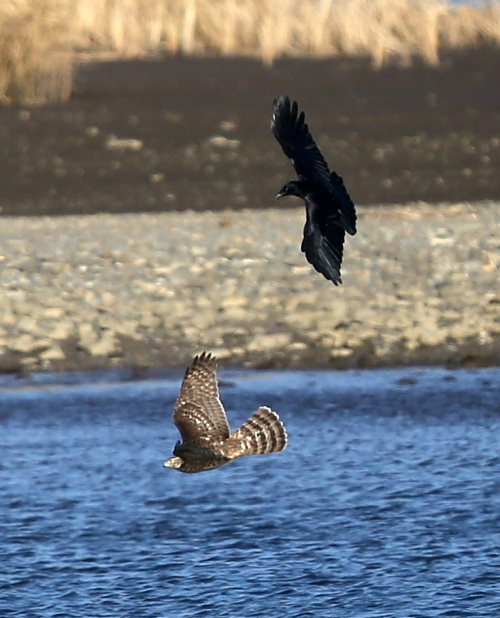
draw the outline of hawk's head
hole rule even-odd
[[[167,468],[179,469],[183,466],[184,462],[180,457],[175,456],[170,458],[164,462],[163,466]]]

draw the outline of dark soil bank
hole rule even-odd
[[[0,204],[2,215],[43,215],[195,209],[254,208],[274,206],[274,194],[293,173],[269,129],[273,98],[280,92],[297,99],[307,114],[308,124],[333,168],[343,176],[356,204],[395,203],[418,201],[470,201],[500,198],[500,51],[482,50],[449,54],[440,67],[387,68],[374,72],[365,60],[279,60],[271,70],[252,59],[165,58],[160,60],[107,62],[80,65],[72,99],[66,104],[37,107],[0,107]],[[120,143],[112,138],[138,140]]]

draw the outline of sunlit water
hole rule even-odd
[[[217,470],[190,476],[162,468],[162,462],[170,453],[178,435],[169,418],[180,380],[61,386],[39,385],[29,388],[0,390],[0,617],[208,617],[212,618],[285,617],[500,617],[500,369],[448,372],[447,370],[414,370],[333,373],[311,372],[285,373],[221,372],[221,394],[234,427],[262,403],[277,409],[289,430],[289,448],[282,454],[241,459]]]

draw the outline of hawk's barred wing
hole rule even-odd
[[[182,422],[182,417],[189,409],[197,410],[197,420],[195,425],[201,429],[204,423],[209,423],[211,436],[220,439],[225,439],[229,437],[230,431],[225,411],[220,400],[216,376],[216,361],[214,357],[204,352],[200,355],[195,357],[191,365],[186,371],[182,384],[181,389],[174,408],[173,420],[178,427],[184,440],[189,441],[184,435],[179,422]],[[189,431],[195,435],[194,425]],[[203,420],[199,414],[203,412]]]
[[[181,435],[182,442],[210,449],[222,441],[219,428],[217,425],[203,409],[202,407],[195,403],[191,402],[183,402],[175,406],[173,416],[173,420]]]

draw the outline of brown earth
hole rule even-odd
[[[448,53],[439,69],[416,65],[410,68],[390,67],[375,72],[364,59],[284,59],[267,69],[254,59],[168,57],[154,60],[115,61],[79,64],[73,97],[68,103],[41,107],[0,106],[0,204],[2,215],[47,215],[187,209],[257,208],[275,206],[274,193],[294,174],[269,129],[273,98],[280,92],[297,99],[307,114],[308,122],[332,168],[341,173],[356,204],[395,203],[414,201],[471,201],[500,198],[500,50],[479,50]],[[109,149],[109,136],[141,140],[138,149]],[[220,135],[240,143],[209,143],[209,138]]]

